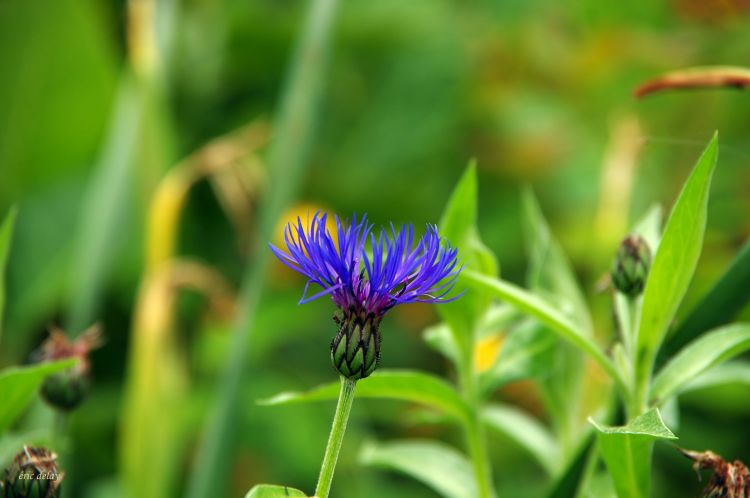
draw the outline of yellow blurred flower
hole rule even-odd
[[[496,362],[501,350],[504,338],[501,334],[494,334],[478,341],[474,350],[474,362],[475,368],[478,373],[483,373],[490,369]]]

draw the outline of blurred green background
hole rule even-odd
[[[94,389],[88,401],[72,415],[71,497],[116,497],[122,488],[122,416],[130,361],[138,361],[131,338],[143,329],[163,327],[180,373],[181,446],[174,452],[177,484],[190,472],[198,437],[229,346],[228,332],[244,267],[254,263],[260,199],[267,190],[266,152],[292,52],[308,3],[294,0],[38,1],[2,0],[0,10],[0,215],[17,204],[19,213],[8,269],[6,315],[0,351],[0,366],[24,363],[46,335],[47,324],[58,323],[77,333],[96,319],[102,323],[108,343],[93,355]],[[345,216],[366,211],[374,222],[436,223],[452,188],[471,158],[477,158],[480,178],[480,227],[484,241],[498,254],[504,278],[520,281],[525,270],[518,189],[531,183],[556,234],[568,251],[599,315],[596,319],[605,339],[609,326],[608,296],[594,292],[630,222],[656,201],[668,207],[714,129],[721,132],[721,154],[712,192],[705,249],[682,315],[717,277],[750,233],[750,93],[730,90],[705,90],[659,94],[636,101],[635,86],[667,70],[706,64],[746,65],[750,51],[750,3],[744,0],[691,0],[612,2],[581,0],[567,5],[551,1],[346,0],[339,6],[311,144],[293,213],[323,208]],[[256,407],[255,400],[283,390],[302,390],[334,379],[327,351],[334,329],[331,304],[324,299],[297,308],[303,281],[273,262],[250,344],[250,359],[242,389],[240,425],[232,431],[238,443],[226,473],[230,496],[241,496],[253,483],[274,482],[313,489],[333,409],[333,404]],[[416,424],[420,412],[397,402],[358,401],[333,487],[338,496],[410,498],[437,497],[419,482],[356,464],[357,449],[366,440],[431,436],[455,443],[458,436],[440,424]],[[730,459],[750,460],[747,387],[687,396],[678,433],[682,447],[715,450]],[[437,319],[432,309],[415,305],[397,310],[384,325],[383,366],[417,368],[449,375],[442,359],[423,344],[419,332]],[[493,436],[490,442],[496,477],[502,496],[536,496],[547,484],[540,469],[512,443]],[[695,496],[700,488],[687,461],[666,445],[659,445],[656,460],[656,497],[676,488]],[[185,263],[167,277],[167,297],[149,294],[150,265],[163,259]],[[528,386],[518,385],[500,395],[533,412],[540,406]],[[23,421],[30,429],[50,418],[40,404]],[[159,240],[175,230],[174,245]]]

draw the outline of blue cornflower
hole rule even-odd
[[[339,326],[339,331],[331,345],[333,364],[346,377],[356,379],[367,377],[375,370],[379,359],[380,343],[379,325],[385,313],[396,305],[417,302],[437,303],[453,300],[445,296],[453,289],[459,272],[457,250],[441,240],[436,226],[428,225],[425,234],[415,243],[413,227],[405,224],[398,231],[392,224],[390,231],[383,228],[376,238],[372,226],[363,215],[358,221],[356,214],[348,224],[335,217],[335,236],[327,228],[327,214],[316,213],[309,224],[305,225],[300,218],[285,227],[284,235],[287,253],[271,245],[271,249],[282,262],[308,279],[300,304],[329,294],[340,311],[333,318]],[[316,284],[322,290],[308,297],[308,291],[311,284]]]

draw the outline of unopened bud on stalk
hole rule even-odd
[[[50,336],[42,345],[39,351],[35,355],[35,360],[39,362],[52,361],[76,357],[79,361],[75,366],[47,377],[41,387],[40,393],[45,401],[53,407],[65,411],[73,410],[82,402],[88,391],[90,383],[90,366],[88,358],[90,351],[100,346],[102,341],[99,327],[94,325],[83,333],[80,338],[75,341],[70,341],[61,329],[53,327],[50,331]]]
[[[620,292],[632,298],[642,294],[651,264],[651,251],[647,243],[644,238],[637,234],[631,234],[621,242],[617,252],[616,258],[611,271],[611,276],[614,287]]]
[[[371,313],[362,312],[358,313],[349,312],[333,318],[339,325],[339,330],[331,345],[331,355],[333,364],[337,371],[347,378],[354,380],[359,380],[367,377],[375,371],[380,358],[380,337],[379,330],[380,318]]]
[[[15,456],[12,463],[5,471],[4,481],[0,482],[0,498],[58,498],[61,484],[65,474],[58,470],[56,458],[56,454],[44,448],[36,448],[28,446],[24,446],[23,450]]]

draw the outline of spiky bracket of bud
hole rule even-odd
[[[331,356],[334,367],[340,374],[352,380],[359,380],[367,377],[375,371],[380,360],[380,347],[381,337],[379,331],[381,318],[372,313],[360,312],[353,310],[344,311],[340,316],[335,315],[334,320],[339,326],[338,332],[331,344]]]

